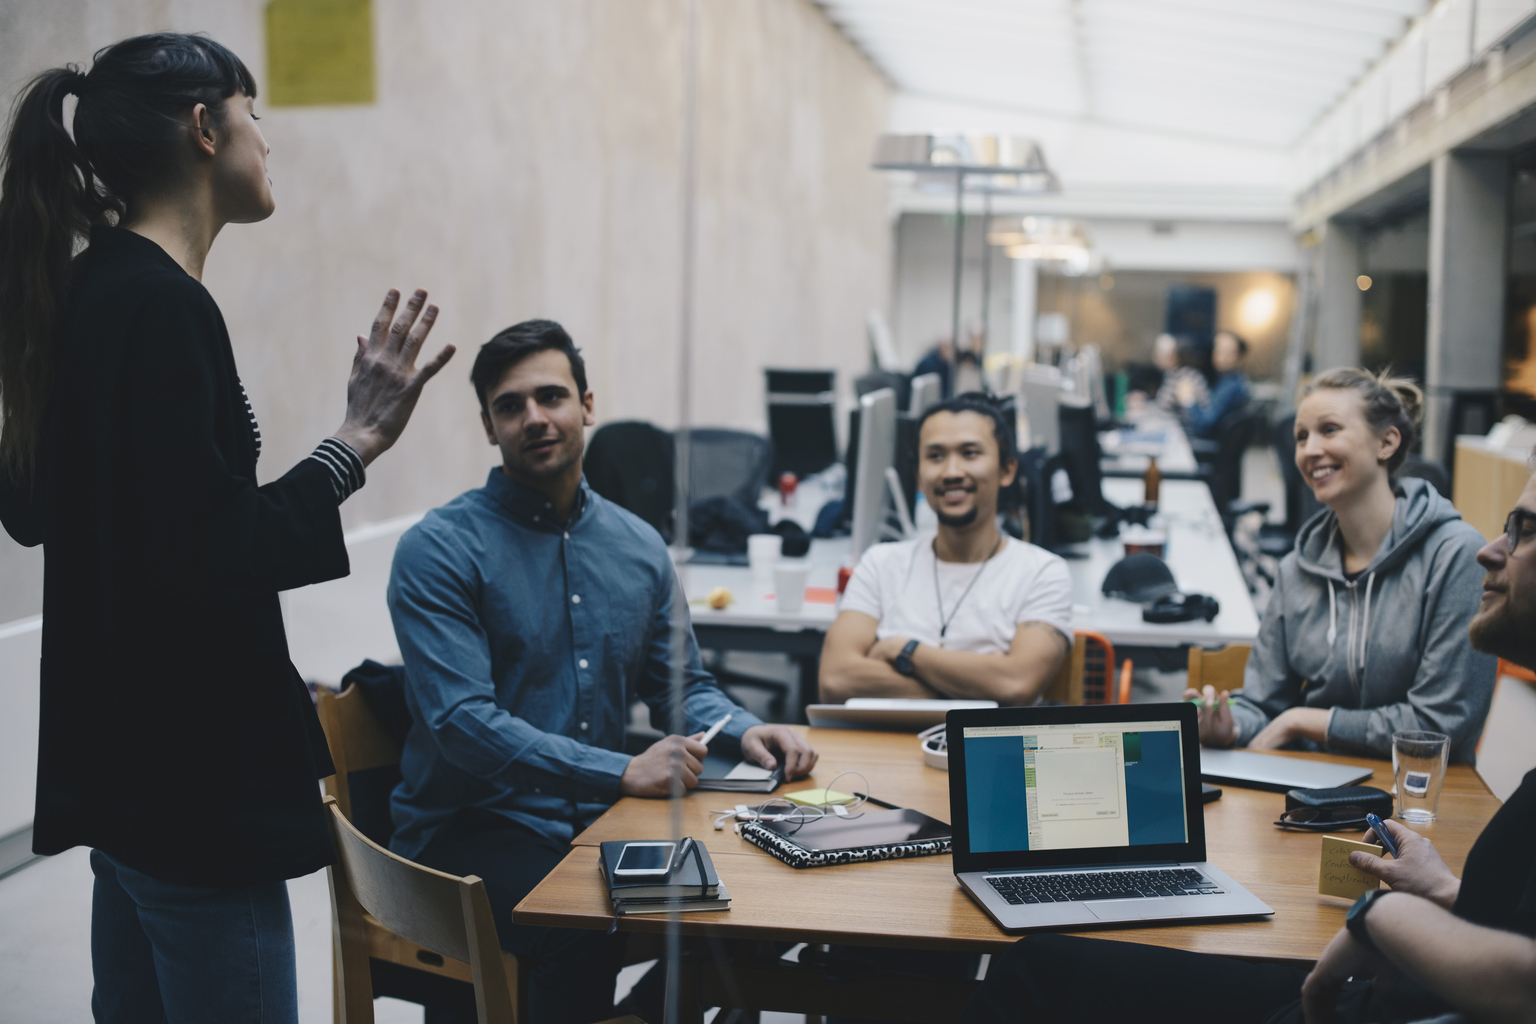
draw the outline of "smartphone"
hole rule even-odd
[[[669,873],[676,846],[675,842],[633,842],[626,845],[614,870],[615,877],[637,878],[646,877],[664,877]]]

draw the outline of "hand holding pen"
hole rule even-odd
[[[1386,882],[1393,890],[1406,892],[1426,898],[1448,910],[1453,906],[1461,883],[1451,872],[1430,840],[1404,825],[1369,815],[1366,819],[1374,826],[1364,838],[1367,843],[1373,838],[1394,855],[1391,860],[1362,851],[1352,852],[1349,856],[1350,864]]]
[[[1223,691],[1218,694],[1214,686],[1208,685],[1201,691],[1186,689],[1182,699],[1195,704],[1199,707],[1199,727],[1201,743],[1206,746],[1222,748],[1231,746],[1237,737],[1237,728],[1231,712],[1228,692]]]

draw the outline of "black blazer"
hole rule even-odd
[[[289,659],[277,592],[346,575],[349,568],[331,476],[319,462],[307,458],[276,482],[255,486],[256,442],[243,402],[227,330],[212,296],[153,242],[123,229],[97,228],[77,265],[44,426],[36,485],[29,488],[0,476],[0,521],[17,542],[45,547],[40,733],[34,851],[50,855],[80,844],[95,847],[154,878],[194,885],[235,886],[297,877],[330,863],[335,857],[316,781],[334,770],[307,690]]]

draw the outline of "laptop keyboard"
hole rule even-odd
[[[1192,868],[993,876],[986,879],[1009,904],[1016,905],[1057,902],[1165,897],[1184,895],[1221,894],[1225,891]]]

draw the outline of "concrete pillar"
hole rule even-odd
[[[1013,280],[1012,285],[1011,354],[1024,361],[1033,361],[1035,353],[1035,324],[1037,307],[1038,261],[1027,259],[1014,259],[1012,263]]]
[[[1424,456],[1446,462],[1451,456],[1452,410],[1457,393],[1498,391],[1502,383],[1503,318],[1507,260],[1509,168],[1505,155],[1448,153],[1432,161],[1426,354],[1426,404],[1424,426]]]
[[[1360,323],[1362,296],[1356,280],[1362,271],[1359,232],[1357,226],[1333,218],[1324,227],[1317,257],[1317,305],[1316,332],[1312,349],[1314,373],[1337,367],[1358,365],[1360,358]]]

